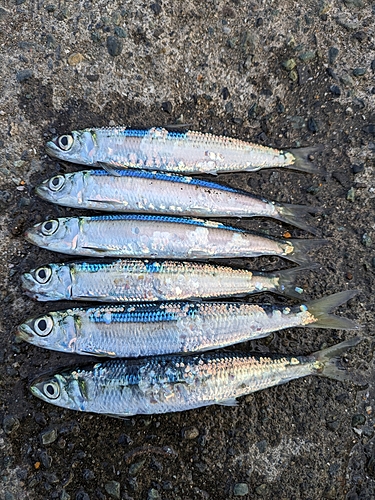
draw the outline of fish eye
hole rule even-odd
[[[49,182],[49,186],[50,190],[55,191],[57,191],[61,189],[65,182],[65,177],[62,175],[58,175],[53,177],[52,177]]]
[[[63,135],[58,138],[57,143],[58,147],[64,151],[66,151],[70,150],[73,144],[74,140],[72,136],[70,135]]]
[[[52,273],[51,269],[48,267],[42,267],[38,269],[37,269],[35,273],[36,278],[39,283],[44,284],[48,282],[51,277]]]
[[[53,235],[56,231],[58,229],[59,223],[57,220],[49,220],[51,221],[46,221],[46,222],[42,224],[42,234],[46,236]]]
[[[51,317],[47,315],[37,319],[34,323],[34,330],[36,334],[42,337],[48,336],[51,331],[52,331],[53,325],[53,321]]]
[[[58,383],[56,380],[52,380],[44,384],[43,391],[45,395],[45,396],[49,398],[50,399],[56,399],[59,397],[60,393],[60,388]]]

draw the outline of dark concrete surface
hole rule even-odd
[[[267,498],[290,499],[367,499],[375,497],[374,400],[373,332],[375,252],[374,183],[375,80],[374,7],[366,0],[292,2],[277,0],[269,2],[232,0],[190,1],[44,1],[8,0],[0,7],[0,207],[1,338],[0,351],[0,499],[188,499]],[[323,209],[314,219],[320,235],[331,243],[314,254],[321,267],[303,276],[300,283],[312,298],[347,289],[359,289],[359,294],[337,312],[361,322],[363,341],[344,358],[347,368],[363,373],[369,384],[364,387],[311,377],[241,398],[237,408],[215,407],[177,414],[132,418],[124,420],[65,411],[36,400],[28,390],[31,379],[49,369],[77,363],[78,358],[42,350],[14,340],[16,325],[27,317],[68,304],[39,304],[27,299],[20,287],[20,274],[34,267],[63,258],[25,243],[23,230],[43,219],[77,212],[40,201],[32,190],[44,178],[77,168],[46,157],[44,146],[50,136],[89,126],[125,125],[139,127],[185,123],[193,129],[236,137],[278,147],[325,146],[315,163],[328,171],[323,177],[285,171],[268,171],[218,176],[219,180],[281,202],[311,204]],[[353,332],[295,329],[274,334],[269,338],[239,346],[242,350],[306,354],[353,336]],[[301,231],[269,220],[239,221],[241,227],[254,228],[280,237],[288,229],[294,237],[310,237]],[[263,258],[238,263],[257,270],[288,267],[285,261]],[[291,302],[268,295],[260,300]]]

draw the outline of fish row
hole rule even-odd
[[[312,207],[275,203],[229,187],[176,174],[215,173],[258,170],[262,168],[288,168],[315,173],[320,172],[307,161],[320,148],[307,148],[285,152],[229,138],[194,132],[170,132],[165,129],[134,130],[118,127],[106,129],[87,129],[58,137],[47,143],[47,151],[51,156],[89,166],[104,167],[104,170],[87,170],[52,177],[36,189],[43,199],[65,206],[125,213],[120,215],[65,217],[39,223],[25,233],[28,241],[41,247],[71,255],[123,258],[113,262],[49,264],[24,274],[23,285],[28,295],[39,300],[87,300],[116,303],[55,311],[25,321],[18,329],[18,336],[35,345],[53,350],[90,355],[122,358],[68,370],[41,377],[32,384],[31,393],[50,403],[72,409],[121,416],[179,411],[214,404],[234,405],[239,396],[308,375],[318,375],[344,381],[352,377],[339,366],[339,356],[359,342],[357,338],[307,356],[294,356],[204,352],[208,350],[264,337],[275,331],[291,327],[359,329],[354,321],[330,313],[355,295],[355,291],[343,292],[294,306],[205,301],[268,291],[299,297],[302,290],[294,284],[298,272],[312,268],[307,252],[325,243],[321,240],[279,240],[216,222],[198,219],[193,217],[271,217],[314,233],[314,228],[309,225],[309,215],[318,211]],[[260,255],[275,255],[303,265],[299,268],[270,273],[255,272],[215,265],[183,261],[217,258],[255,257]],[[177,259],[159,261],[143,259]]]

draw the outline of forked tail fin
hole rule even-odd
[[[307,309],[317,320],[316,322],[304,326],[311,328],[317,328],[340,329],[346,330],[361,329],[360,325],[354,321],[347,318],[334,315],[330,313],[332,310],[348,301],[359,292],[356,290],[350,290],[341,292],[325,297],[321,299],[312,301],[306,304]]]
[[[281,204],[276,206],[278,214],[276,218],[281,221],[295,226],[299,228],[309,232],[313,234],[317,234],[317,229],[306,222],[312,217],[308,214],[320,212],[319,208],[309,206],[289,204]]]
[[[325,174],[325,170],[318,167],[312,163],[309,157],[318,153],[323,150],[323,145],[314,146],[294,149],[287,150],[294,156],[295,160],[293,164],[286,165],[286,168],[292,169],[309,173],[321,175]]]
[[[307,253],[311,250],[318,247],[328,244],[329,240],[319,239],[289,239],[288,242],[292,244],[294,249],[293,252],[283,256],[283,257],[296,263],[302,265],[311,265],[312,263]]]
[[[351,381],[362,386],[364,383],[363,377],[359,374],[349,373],[344,367],[340,366],[340,360],[343,354],[349,349],[356,346],[362,339],[359,336],[346,341],[315,353],[313,355],[320,366],[318,367],[315,373],[317,375],[340,381]]]
[[[296,286],[297,279],[301,272],[311,270],[318,267],[317,263],[312,265],[302,266],[297,267],[283,270],[273,273],[272,274],[279,279],[279,284],[277,289],[277,293],[288,296],[296,298],[300,300],[304,297],[304,291],[300,287]]]

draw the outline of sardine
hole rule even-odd
[[[57,300],[85,300],[107,302],[124,302],[165,301],[214,298],[251,294],[269,291],[301,298],[299,292],[295,290],[295,280],[298,273],[309,268],[299,267],[271,273],[254,272],[247,270],[201,263],[165,261],[159,262],[143,260],[118,260],[110,263],[82,263],[50,264],[30,271],[22,276],[23,287],[29,296],[40,301]]]
[[[254,171],[265,168],[288,168],[313,173],[319,173],[318,169],[306,161],[319,147],[295,149],[288,152],[250,143],[232,138],[212,135],[193,131],[183,132],[168,131],[163,128],[152,128],[148,130],[135,130],[124,127],[113,128],[96,128],[74,131],[70,134],[57,137],[47,143],[46,148],[48,154],[63,160],[86,165],[166,171],[178,173],[209,173],[214,174],[223,172]]]
[[[152,414],[182,411],[217,404],[232,406],[237,404],[236,398],[260,390],[310,375],[316,375],[344,381],[353,379],[352,375],[340,367],[338,359],[346,350],[358,344],[360,338],[355,338],[307,356],[266,355],[229,352],[220,352],[185,356],[177,355],[143,358],[136,360],[119,359],[66,370],[50,375],[39,377],[31,386],[31,392],[40,399],[58,406],[75,410],[124,417],[139,414]]]
[[[146,257],[164,259],[189,259],[252,257],[263,255],[273,255],[285,258],[300,264],[310,263],[307,253],[311,249],[324,243],[324,240],[279,240],[269,237],[255,234],[213,221],[156,216],[136,215],[108,215],[89,217],[70,217],[51,220],[38,224],[26,232],[25,236],[28,241],[39,246],[54,251],[74,255],[105,257],[127,257],[131,258]]]
[[[140,304],[92,307],[88,309],[76,308],[63,311],[50,312],[41,317],[29,319],[18,327],[18,337],[32,344],[52,350],[88,355],[119,357],[135,357],[206,351],[264,337],[275,331],[293,327],[301,327],[351,329],[360,328],[357,324],[349,319],[329,314],[332,309],[344,303],[355,295],[357,291],[345,291],[305,304],[301,304],[293,307],[224,302],[204,302],[198,303],[176,302],[156,304]]]
[[[260,216],[271,217],[291,224],[311,232],[316,232],[305,220],[309,213],[317,212],[315,208],[299,205],[280,204],[219,184],[173,174],[132,170],[115,170],[116,175],[110,175],[104,170],[87,170],[76,172],[56,175],[36,188],[37,194],[48,201],[64,206],[115,212],[192,216],[193,217],[253,217]]]

